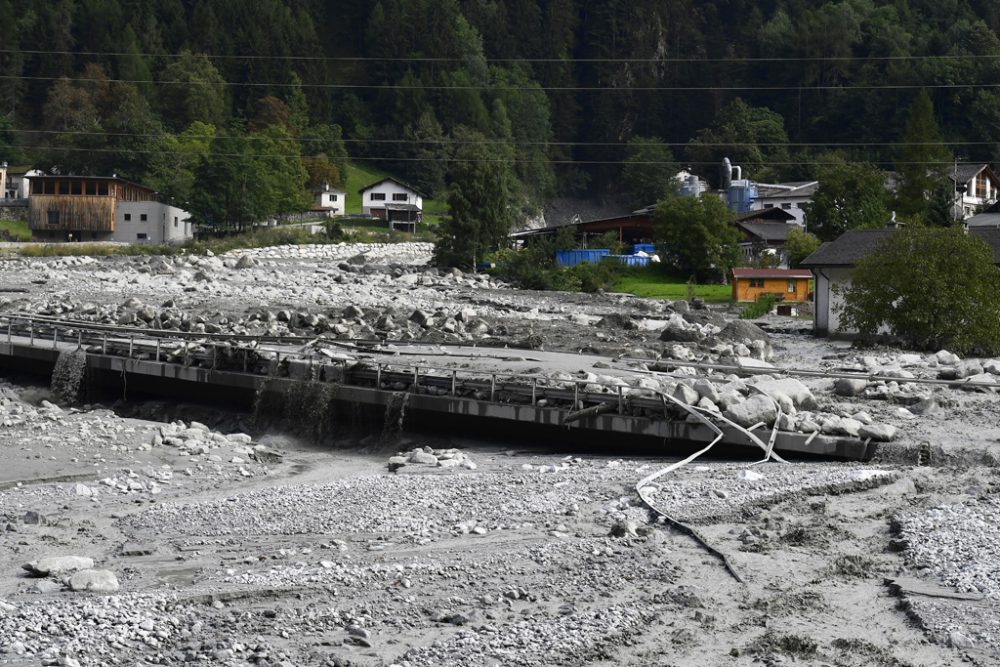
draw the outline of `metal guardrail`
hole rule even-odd
[[[416,392],[422,386],[432,385],[450,390],[450,395],[457,396],[460,392],[483,392],[490,402],[495,402],[499,393],[520,395],[534,407],[542,399],[591,403],[616,402],[619,413],[623,413],[626,405],[640,397],[629,396],[625,391],[635,389],[621,384],[588,379],[555,379],[541,375],[515,372],[498,372],[430,365],[329,359],[310,351],[270,351],[249,347],[235,347],[243,352],[242,373],[251,373],[249,358],[251,352],[276,365],[290,361],[306,362],[312,367],[323,365],[342,366],[342,375],[347,385],[352,377],[370,379],[378,389],[383,383],[404,382]],[[102,355],[124,356],[134,358],[147,354],[157,363],[169,363],[169,349],[164,350],[163,341],[167,339],[179,345],[197,341],[205,337],[186,335],[182,337],[148,336],[148,330],[110,325],[83,326],[79,323],[55,319],[24,318],[6,316],[7,342],[11,345],[14,335],[27,337],[30,345],[51,343],[53,349],[57,349],[60,342],[74,344],[80,349],[85,345],[100,346]],[[216,369],[219,357],[218,349],[232,340],[223,338],[202,343],[212,354],[192,360],[211,364],[210,368]],[[609,391],[598,393],[584,389],[597,385]],[[297,338],[297,342],[313,343],[316,338]],[[650,399],[647,407],[659,407],[661,402]],[[245,341],[260,342],[258,338],[242,337]],[[271,342],[277,343],[282,337],[277,337]]]

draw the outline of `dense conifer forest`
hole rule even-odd
[[[994,160],[1000,145],[1000,4],[993,0],[428,0],[197,0],[52,0],[28,3],[0,1],[0,159],[64,173],[117,174],[154,185],[164,197],[198,211],[203,218],[225,219],[219,193],[251,193],[244,216],[301,208],[306,186],[345,179],[347,159],[382,168],[435,195],[444,195],[455,172],[477,162],[508,170],[526,211],[550,196],[625,193],[638,202],[656,196],[659,177],[685,165],[713,179],[718,161],[726,155],[759,180],[813,177],[826,161],[892,165]],[[939,137],[905,136],[907,118],[929,97]]]

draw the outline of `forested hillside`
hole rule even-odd
[[[379,165],[437,196],[446,190],[454,165],[485,161],[510,169],[526,207],[554,194],[630,192],[636,200],[650,196],[649,181],[683,163],[713,178],[717,161],[726,154],[759,179],[813,176],[817,164],[831,157],[891,166],[905,152],[908,162],[995,159],[1000,139],[1000,4],[993,0],[776,0],[339,0],[75,0],[0,2],[0,159],[76,173],[112,173],[151,183],[172,199],[216,220],[230,215],[215,200],[249,198],[239,216],[300,208],[305,184],[340,179],[347,157]],[[927,88],[949,153],[900,145],[904,120],[922,88]]]

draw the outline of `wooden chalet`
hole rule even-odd
[[[116,228],[116,207],[118,202],[155,202],[155,190],[115,177],[35,175],[30,177],[30,194],[28,200],[28,223],[34,237],[44,240],[90,240],[97,241],[110,239]]]

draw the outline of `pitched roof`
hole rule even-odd
[[[778,278],[782,279],[803,278],[812,278],[812,273],[808,270],[797,269],[757,268],[738,267],[732,269],[732,273],[735,278]]]
[[[810,197],[814,195],[819,186],[819,181],[805,181],[801,182],[794,182],[774,184],[758,184],[758,200],[772,198]]]
[[[409,184],[392,177],[385,177],[385,178],[359,189],[359,194],[363,194],[366,191],[388,181],[390,181],[407,189],[424,198],[428,198],[428,195],[427,195],[415,187]]]
[[[990,228],[1000,228],[1000,213],[982,213],[971,217],[965,221],[965,224],[969,226],[971,230]]]
[[[737,213],[733,220],[736,222],[748,221],[755,220],[765,220],[782,222],[795,220],[795,216],[781,208],[771,208],[755,209],[743,212]]]
[[[782,242],[786,240],[788,233],[793,229],[802,229],[799,226],[783,222],[736,222],[737,226],[751,235],[759,238],[764,241]]]
[[[982,171],[990,166],[982,162],[981,164],[959,164],[956,168],[949,171],[948,176],[954,181],[958,183],[967,183],[977,176]]]
[[[803,268],[852,267],[878,249],[879,245],[892,236],[895,230],[890,228],[868,230],[850,230],[834,241],[825,243],[800,263]],[[1000,229],[984,228],[970,228],[970,232],[988,243],[994,252],[995,261],[1000,265]]]

